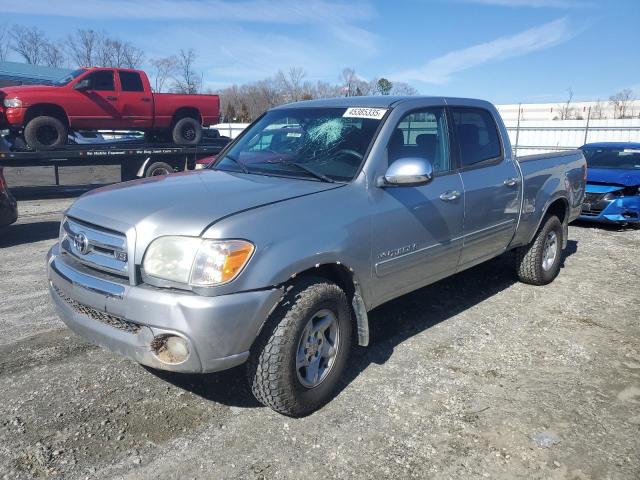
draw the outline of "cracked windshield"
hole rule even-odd
[[[294,108],[276,110],[269,112],[250,128],[234,146],[215,164],[213,168],[255,174],[296,177],[318,181],[335,182],[350,181],[357,173],[385,110],[369,108]]]

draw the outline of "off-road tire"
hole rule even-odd
[[[562,247],[564,240],[564,230],[561,222],[557,216],[553,215],[549,215],[543,222],[531,243],[515,250],[517,275],[520,281],[533,285],[545,285],[550,283],[555,279],[559,272],[562,258]],[[558,249],[555,260],[552,266],[549,270],[544,270],[543,265],[543,257],[545,240],[547,236],[553,230],[557,234]]]
[[[24,138],[28,146],[35,150],[45,151],[54,149],[62,146],[67,143],[67,129],[63,123],[57,118],[49,116],[38,116],[29,121],[24,129]],[[51,133],[57,134],[50,143],[44,143],[40,140],[42,136],[40,131],[45,128],[49,128]]]
[[[177,121],[173,127],[172,132],[172,138],[175,143],[181,145],[194,145],[199,144],[202,138],[202,127],[198,119],[186,117]]]
[[[143,176],[147,177],[160,176],[169,174],[175,171],[173,167],[167,163],[163,162],[155,162],[149,165],[148,165]]]
[[[350,350],[353,326],[351,318],[351,311],[344,291],[335,284],[321,278],[301,278],[292,286],[266,323],[252,348],[247,367],[248,380],[254,396],[261,403],[284,415],[295,417],[308,415],[328,402],[334,394],[346,364]],[[301,335],[306,324],[313,315],[323,309],[330,309],[337,319],[340,338],[333,365],[324,380],[318,385],[312,388],[305,387],[298,378],[296,370],[296,354]]]

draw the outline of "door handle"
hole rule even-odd
[[[112,101],[116,101],[117,99],[117,97],[115,96],[106,96],[105,98],[108,100]]]
[[[141,101],[146,102],[150,102],[151,100],[151,98],[147,97],[143,97],[142,96]]]
[[[439,198],[444,201],[451,201],[455,200],[461,196],[460,192],[456,190],[451,190],[445,192],[441,194]]]
[[[515,177],[510,177],[512,178],[505,179],[503,183],[506,186],[512,187],[518,184],[519,183],[519,179]]]

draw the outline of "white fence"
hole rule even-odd
[[[219,124],[213,125],[209,128],[213,129],[217,129],[221,135],[229,137],[234,139],[250,124],[246,123],[223,123]]]
[[[518,155],[524,155],[571,149],[577,148],[586,143],[601,142],[640,142],[640,119],[605,119],[603,120],[572,120],[524,121],[517,122],[513,120],[505,122],[514,151]]]

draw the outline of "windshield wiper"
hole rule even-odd
[[[335,181],[327,176],[301,163],[281,159],[279,160],[269,160],[264,163],[271,164],[280,164],[288,166],[292,166],[297,168],[307,173],[312,176],[325,182],[331,183],[335,183]]]
[[[227,159],[231,160],[233,162],[239,166],[243,173],[250,173],[249,170],[246,165],[239,161],[239,160],[232,156],[228,154],[224,156],[222,160]]]

